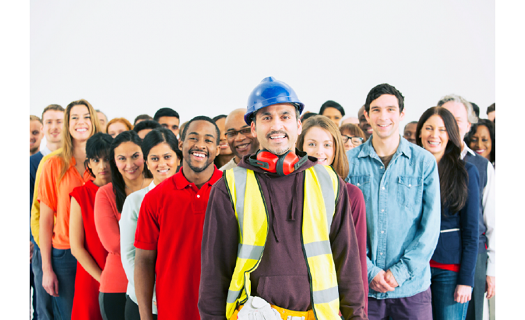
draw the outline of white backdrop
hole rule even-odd
[[[343,105],[348,115],[355,115],[373,86],[385,82],[395,85],[405,97],[406,115],[403,125],[409,121],[416,120],[425,109],[434,105],[445,94],[456,93],[479,105],[484,118],[487,106],[495,101],[495,32],[494,1],[372,1],[366,2],[346,1],[187,1],[180,3],[169,1],[102,1],[76,2],[62,1],[30,1],[30,113],[38,115],[47,104],[58,103],[64,107],[71,101],[83,98],[106,113],[109,119],[122,115],[131,121],[140,113],[152,115],[161,107],[170,107],[178,111],[183,122],[200,113],[212,117],[245,106],[249,93],[264,77],[273,76],[291,85],[305,105],[305,110],[317,112],[324,101],[331,99]]]

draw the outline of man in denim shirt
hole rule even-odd
[[[387,84],[380,84],[372,89],[367,95],[364,113],[373,130],[372,136],[366,143],[347,152],[350,168],[346,181],[358,186],[362,191],[366,202],[368,238],[367,240],[367,267],[369,286],[369,319],[383,319],[387,317],[409,319],[432,319],[430,284],[431,276],[429,262],[437,244],[440,230],[440,198],[438,170],[435,158],[427,151],[401,137],[399,133],[399,122],[404,118],[403,103],[404,98],[396,88]]]

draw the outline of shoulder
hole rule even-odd
[[[42,153],[40,151],[35,154],[30,156],[30,164],[33,166],[38,166],[43,157]]]
[[[347,192],[351,198],[354,197],[363,197],[363,194],[360,188],[350,183],[346,183]]]
[[[140,203],[148,192],[148,188],[144,188],[144,189],[139,190],[132,193],[126,197],[125,203],[129,202],[129,203],[133,204],[138,202]],[[155,190],[155,188],[151,190],[151,191]]]
[[[112,196],[115,197],[113,190],[113,186],[112,183],[109,183],[99,188],[97,192],[97,197],[101,197],[103,196],[109,198]]]

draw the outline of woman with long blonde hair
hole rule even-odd
[[[318,115],[309,118],[302,124],[302,133],[299,135],[296,146],[300,151],[306,152],[309,156],[316,157],[319,164],[332,166],[334,170],[343,180],[348,175],[349,169],[348,160],[346,156],[342,137],[337,125],[328,118],[322,115]],[[367,312],[368,283],[366,259],[366,208],[363,194],[359,188],[347,182],[347,191],[350,199],[352,216],[358,243],[362,277],[365,295],[364,294],[365,312]]]
[[[97,113],[88,101],[81,99],[70,103],[65,110],[63,125],[61,152],[50,158],[43,164],[38,191],[38,200],[40,204],[40,243],[43,275],[42,284],[44,288],[55,300],[62,319],[71,319],[74,292],[77,261],[71,253],[69,238],[70,193],[77,187],[90,180],[90,173],[86,171],[84,165],[86,157],[86,142],[94,134],[99,132],[99,123]]]

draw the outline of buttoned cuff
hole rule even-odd
[[[404,263],[403,260],[401,260],[390,268],[389,270],[391,271],[399,286],[403,286],[401,285],[407,280],[411,278],[411,275],[407,267]]]

